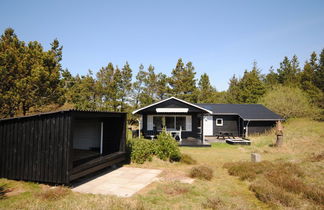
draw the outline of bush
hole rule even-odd
[[[130,158],[132,162],[142,164],[146,161],[151,161],[153,156],[155,152],[155,146],[153,141],[144,139],[134,139],[132,140],[128,140],[127,145],[128,151],[130,154]]]
[[[311,162],[319,162],[323,160],[324,160],[324,151],[318,154],[312,154],[309,159]]]
[[[323,205],[324,203],[324,188],[320,186],[308,185],[304,191],[303,192],[303,197],[305,198],[313,201],[320,205]]]
[[[304,117],[316,117],[315,115],[319,114],[318,110],[312,107],[307,97],[302,90],[298,88],[281,86],[277,86],[268,92],[260,99],[259,103],[264,105],[271,110],[277,113],[285,118]]]
[[[250,186],[250,190],[254,192],[256,196],[259,200],[269,204],[275,205],[280,204],[284,206],[291,207],[299,206],[298,205],[299,203],[297,199],[294,195],[287,192],[283,189],[279,187],[277,187],[273,185],[268,181],[264,179],[260,179],[255,182]]]
[[[228,169],[228,173],[231,175],[240,177],[241,180],[247,180],[251,181],[255,179],[256,178],[258,174],[263,174],[272,171],[277,171],[284,174],[290,175],[303,176],[303,173],[297,165],[292,163],[277,163],[275,164],[269,161],[262,161],[257,163],[253,162],[241,162],[225,163],[223,167]]]
[[[181,154],[181,157],[180,162],[183,163],[190,165],[196,164],[198,162],[189,155],[187,154]]]
[[[224,200],[223,202],[220,198],[216,197],[213,197],[215,198],[207,198],[207,200],[203,203],[202,204],[203,208],[208,209],[218,210],[219,209],[224,209],[225,205]]]
[[[211,180],[213,176],[213,170],[210,168],[206,166],[196,166],[198,167],[193,167],[190,172],[189,176],[192,178],[196,178],[200,179]]]
[[[240,177],[241,180],[250,180],[250,181],[255,179],[257,175],[262,173],[266,170],[272,167],[273,164],[271,162],[267,161],[264,161],[260,162],[256,162],[258,163],[250,162],[241,162],[225,163],[223,167],[227,169],[228,169],[228,173],[233,176],[237,176]]]
[[[181,157],[180,148],[179,150],[178,144],[174,138],[170,135],[164,131],[163,131],[157,136],[157,140],[155,142],[154,140],[155,146],[155,153],[157,157],[163,160],[168,160],[172,162],[175,161],[180,161]]]

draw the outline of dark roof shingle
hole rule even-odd
[[[236,114],[238,115],[245,120],[283,120],[283,118],[277,114],[268,109],[264,106],[260,104],[195,104],[197,105],[213,112],[213,114]]]

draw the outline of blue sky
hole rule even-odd
[[[62,65],[74,74],[86,74],[90,68],[94,73],[110,62],[121,67],[127,60],[136,74],[141,63],[146,67],[150,64],[154,65],[157,72],[163,72],[169,75],[180,56],[185,62],[192,61],[198,77],[204,72],[208,73],[213,85],[219,90],[227,90],[229,78],[234,74],[241,76],[245,69],[250,69],[253,61],[257,61],[263,73],[267,73],[270,66],[278,67],[284,56],[290,56],[297,55],[301,64],[308,58],[312,51],[320,52],[324,47],[324,0],[302,1],[263,0],[247,1],[209,1],[205,0],[195,1],[166,0],[156,1],[98,1],[94,0],[90,1],[59,1],[31,0],[27,1],[7,0],[2,0],[0,4],[0,30],[2,34],[6,27],[12,27],[21,40],[28,41],[38,40],[47,49],[52,41],[57,38],[64,47]]]

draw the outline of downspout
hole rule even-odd
[[[101,134],[100,147],[100,154],[103,154],[103,122],[101,122]]]
[[[201,114],[201,131],[202,139],[202,143],[205,144],[204,127],[203,125],[204,123],[204,116],[205,115]]]
[[[141,121],[142,120],[138,119],[137,120],[139,124],[139,129],[138,130],[139,134],[138,132],[138,137],[141,138],[140,134],[141,136]]]
[[[248,127],[250,120],[247,121],[247,122],[245,135],[246,139],[248,136]]]

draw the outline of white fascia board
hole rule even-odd
[[[156,108],[156,112],[159,113],[188,113],[188,110],[190,109],[186,108]]]
[[[179,99],[175,97],[171,97],[160,101],[144,107],[139,109],[132,112],[132,114],[136,114],[138,112],[142,110],[153,106],[164,102],[169,100],[173,99],[177,100],[181,102],[197,108],[207,112],[210,114],[212,114],[212,111],[206,109],[196,105],[183,100]]]
[[[282,121],[285,119],[242,119],[245,121]]]

